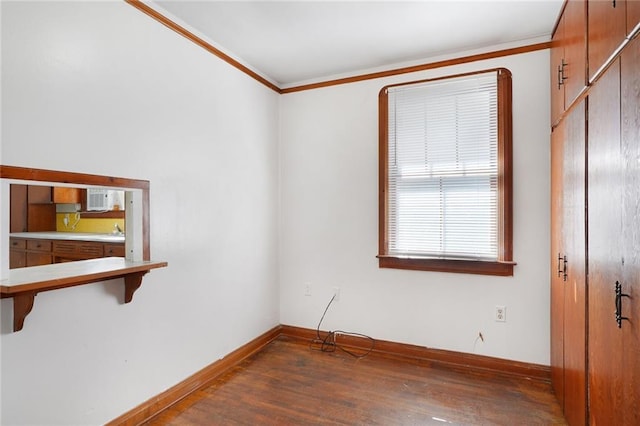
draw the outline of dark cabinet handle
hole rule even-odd
[[[558,277],[563,277],[563,281],[567,281],[567,265],[568,263],[567,256],[562,256],[559,252],[558,254],[558,260],[557,271]]]
[[[558,65],[558,89],[560,89],[562,85],[566,84],[564,83],[567,78],[564,73],[564,69],[567,64],[565,62],[563,58],[560,65]]]
[[[622,316],[622,298],[625,297],[630,298],[629,294],[622,294],[622,287],[618,280],[615,284],[615,316],[618,328],[622,328],[622,321],[629,321],[629,318]]]

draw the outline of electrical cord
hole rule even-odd
[[[325,309],[316,328],[316,338],[311,340],[309,345],[310,349],[322,352],[334,352],[338,349],[358,359],[365,357],[371,353],[375,345],[375,341],[372,337],[359,333],[350,332],[339,330],[329,331],[323,339],[320,334],[320,327],[329,308],[335,299],[336,295],[334,294]],[[363,338],[370,341],[370,347],[363,353],[357,353],[347,349],[343,346],[336,343],[336,338],[338,334],[349,336]]]

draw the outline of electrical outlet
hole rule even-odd
[[[340,300],[340,288],[338,287],[333,287],[333,292],[334,296],[333,300],[337,302],[338,301]]]
[[[506,306],[496,306],[495,309],[495,321],[500,322],[506,322]]]
[[[304,292],[305,296],[311,296],[312,294],[312,287],[310,282],[306,282],[304,286]]]
[[[69,226],[70,219],[69,218],[69,214],[66,214],[63,219],[63,223],[65,227],[65,228]]]

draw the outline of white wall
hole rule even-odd
[[[277,260],[278,95],[121,1],[113,2],[2,2],[2,164],[146,179],[151,181],[151,258],[168,261],[169,267],[148,273],[130,305],[117,303],[123,284],[118,280],[39,294],[21,332],[1,335],[2,424],[101,424],[112,419],[171,386],[279,323]]]
[[[330,308],[322,328],[361,332],[380,339],[549,365],[549,155],[548,144],[549,122],[549,51],[531,53],[394,77],[284,95],[281,100],[281,226],[280,291],[281,323],[315,329],[335,286],[341,287],[341,299]],[[514,174],[514,258],[518,263],[513,277],[497,277],[444,273],[379,269],[376,257],[378,244],[378,92],[385,85],[489,68],[506,66],[513,74]],[[507,305],[507,323],[494,322],[495,305]],[[303,295],[306,281],[312,284],[312,296]],[[484,343],[477,338],[480,331],[484,337]]]

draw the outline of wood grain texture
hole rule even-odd
[[[601,67],[606,64],[609,58],[622,43],[627,35],[626,26],[626,0],[617,0],[615,1],[590,1],[588,13],[588,60],[589,76],[591,80]]]
[[[617,327],[614,315],[615,297],[615,282],[621,279],[623,254],[621,240],[626,231],[622,229],[623,184],[620,145],[620,61],[616,61],[600,79],[590,92],[588,102],[588,248],[589,276],[588,341],[589,407],[591,424],[621,425],[622,403],[622,382],[625,372],[621,370],[623,358],[622,332]]]
[[[586,284],[586,249],[585,206],[586,194],[585,183],[586,143],[585,134],[586,130],[585,103],[581,102],[565,119],[566,138],[564,142],[562,188],[563,195],[562,217],[562,239],[563,251],[567,257],[566,268],[566,280],[563,280],[564,298],[563,352],[564,358],[564,414],[570,425],[586,424],[587,403],[586,368],[586,328],[587,293]]]
[[[569,0],[565,8],[564,49],[564,53],[565,65],[563,74],[566,79],[564,85],[565,97],[565,107],[569,106],[579,95],[587,84],[587,1],[583,0]]]
[[[640,0],[627,0],[626,5],[627,11],[626,9],[627,25],[627,33],[632,34],[634,30],[640,23]]]
[[[376,353],[362,359],[355,359],[342,352],[326,353],[311,350],[306,341],[282,335],[259,352],[238,364],[207,387],[197,391],[146,423],[150,425],[208,425],[212,424],[311,425],[321,424],[414,425],[451,423],[456,424],[535,425],[566,424],[548,383],[515,377],[507,377],[489,372],[459,371],[440,364],[417,359],[395,358]]]
[[[551,225],[550,292],[550,361],[552,386],[562,407],[564,407],[564,308],[565,286],[563,276],[564,269],[563,260],[565,255],[562,235],[563,221],[563,170],[564,144],[566,136],[564,121],[553,129],[551,136]]]
[[[280,334],[280,326],[277,326],[194,374],[181,382],[107,423],[108,426],[113,426],[117,425],[128,426],[140,424],[180,401],[208,386],[220,376],[226,373],[247,358],[263,349]]]
[[[551,48],[551,42],[544,42],[536,44],[472,55],[447,60],[439,61],[413,66],[365,74],[315,83],[285,88],[281,89],[281,93],[284,94],[327,87],[393,76],[439,68],[484,60],[526,53]]]
[[[623,364],[624,377],[623,390],[625,401],[623,424],[640,425],[640,279],[640,226],[640,164],[640,152],[640,37],[632,40],[621,57],[621,145],[624,175],[624,192],[622,213],[623,245],[624,259],[622,283],[624,288],[624,293],[629,294],[630,298],[624,300],[622,314],[631,319],[622,323],[623,343],[624,347]],[[637,13],[640,14],[640,1],[628,2],[628,17],[633,3]],[[640,19],[637,14],[634,19]]]
[[[416,359],[431,362],[440,363],[454,369],[465,371],[490,372],[509,376],[524,377],[528,379],[550,382],[550,368],[546,366],[472,354],[456,352],[381,340],[376,340],[373,352],[382,355],[407,359]],[[281,335],[304,341],[308,341],[316,337],[316,330],[284,325],[282,325]],[[345,346],[360,350],[366,350],[369,346],[369,342],[362,339],[340,335],[337,340]],[[321,331],[323,336],[327,333]]]

